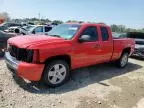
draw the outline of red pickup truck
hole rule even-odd
[[[125,67],[127,64],[129,55],[133,53],[135,45],[134,39],[113,39],[111,30],[109,26],[104,25],[100,24],[84,23],[79,24],[71,23],[63,24],[54,27],[47,35],[27,36],[20,36],[12,38],[8,40],[8,50],[5,54],[5,60],[8,68],[10,69],[19,76],[23,78],[27,79],[31,81],[38,81],[42,79],[46,85],[54,87],[59,86],[65,83],[69,79],[70,75],[70,70],[91,65],[101,63],[112,61],[115,61],[115,64],[119,67]]]

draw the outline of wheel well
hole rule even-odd
[[[129,55],[131,51],[131,50],[130,46],[129,48],[125,48],[122,53],[127,52]]]
[[[20,33],[20,30],[19,29],[15,29],[15,33]]]
[[[45,62],[46,64],[51,62],[55,60],[63,60],[67,62],[70,67],[71,67],[71,59],[69,55],[58,55],[60,56],[55,56],[48,58]]]

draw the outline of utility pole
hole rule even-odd
[[[38,14],[39,21],[40,19],[41,15],[40,17],[40,11]]]

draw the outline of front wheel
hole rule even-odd
[[[121,56],[119,60],[116,61],[116,66],[120,68],[124,68],[127,64],[128,62],[129,54],[126,52],[124,52]]]
[[[68,81],[70,74],[70,69],[68,63],[63,60],[58,60],[54,61],[50,63],[47,64],[45,69],[44,72],[43,79],[44,83],[48,85],[48,86],[55,87],[59,86],[63,84]]]

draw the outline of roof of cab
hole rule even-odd
[[[81,23],[77,22],[69,22],[65,24],[73,24],[84,25],[88,25],[101,26],[109,27],[109,26],[103,23],[91,23],[79,22]]]

